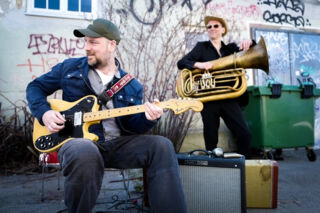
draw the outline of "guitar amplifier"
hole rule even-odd
[[[230,212],[234,213],[241,212],[246,212],[245,172],[245,158],[242,156],[234,158],[216,158],[205,155],[199,155],[177,154],[181,175],[182,182],[186,199],[188,211],[190,213],[211,213]]]

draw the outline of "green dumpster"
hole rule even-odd
[[[320,95],[320,90],[315,88],[313,90],[313,97],[307,98],[302,98],[302,89],[297,86],[282,85],[280,97],[274,98],[270,87],[264,86],[249,86],[247,89],[249,96],[249,103],[243,112],[252,134],[252,147],[254,148],[266,150],[287,148],[304,147],[308,148],[314,146],[314,119],[315,113],[314,111],[315,97]]]

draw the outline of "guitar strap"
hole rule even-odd
[[[98,97],[100,101],[104,104],[108,101],[118,92],[134,78],[129,74],[129,73],[124,76],[116,83],[110,88],[103,91]]]

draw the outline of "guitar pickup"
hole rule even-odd
[[[75,112],[74,115],[74,126],[77,126],[82,125],[82,112],[81,111],[79,112]]]

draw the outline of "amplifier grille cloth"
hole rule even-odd
[[[240,169],[232,168],[209,167],[180,165],[181,177],[184,190],[186,196],[188,211],[190,213],[196,213],[233,212],[231,213],[241,212],[241,173]]]

